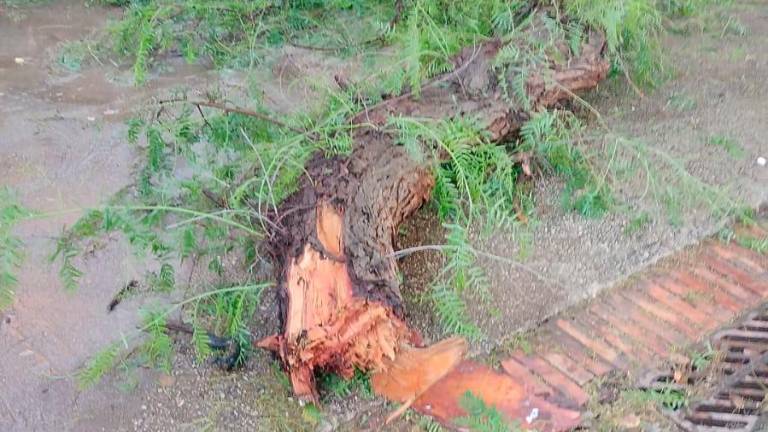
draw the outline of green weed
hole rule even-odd
[[[640,213],[632,218],[624,229],[624,235],[632,235],[638,232],[651,223],[652,223],[652,219],[649,213],[645,212]]]
[[[15,288],[17,284],[16,271],[21,266],[23,258],[22,242],[13,232],[15,226],[31,213],[20,205],[14,193],[9,188],[1,187],[0,192],[0,311],[10,306],[13,302],[15,295]]]
[[[344,399],[353,394],[357,394],[367,399],[372,399],[374,396],[371,386],[369,374],[356,370],[352,379],[347,380],[334,373],[323,373],[318,378],[318,385],[321,392],[327,394],[326,398]]]
[[[705,369],[716,360],[720,353],[714,349],[710,343],[708,342],[703,350],[699,350],[695,351],[690,355],[692,368],[696,371],[701,371]]]
[[[665,386],[660,389],[632,390],[624,392],[622,396],[633,403],[652,403],[667,409],[675,411],[683,408],[688,405],[688,395],[684,392],[670,386]]]
[[[722,135],[712,135],[707,139],[707,143],[710,145],[719,147],[724,149],[728,154],[730,156],[735,159],[743,159],[745,156],[745,152],[741,145],[733,138],[728,136]]]
[[[764,255],[768,254],[768,236],[763,238],[759,238],[754,236],[742,235],[737,235],[734,240],[741,246],[754,251],[760,254]]]
[[[456,424],[469,430],[475,432],[511,432],[521,430],[517,423],[510,424],[506,421],[498,410],[493,406],[489,406],[481,399],[468,391],[460,398],[460,405],[467,413],[467,415],[456,420]]]

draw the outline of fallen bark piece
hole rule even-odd
[[[426,348],[418,348],[404,347],[396,357],[385,361],[382,369],[373,374],[371,380],[372,388],[375,393],[393,401],[403,403],[400,407],[387,418],[385,424],[389,423],[400,415],[420,396],[438,381],[453,370],[463,359],[467,351],[467,341],[462,338],[449,338]]]
[[[464,361],[448,374],[434,384],[413,403],[412,407],[420,413],[432,416],[446,426],[455,428],[459,419],[468,415],[459,403],[468,391],[484,402],[486,406],[495,408],[510,424],[517,419],[526,419],[519,424],[523,429],[531,429],[543,432],[568,431],[579,425],[581,413],[557,406],[541,398],[528,393],[522,383],[505,374],[497,372],[484,365],[470,361]]]
[[[316,368],[351,377],[355,369],[385,373],[388,367],[400,368],[392,375],[376,374],[382,379],[387,376],[416,377],[405,369],[411,362],[396,363],[398,356],[421,356],[410,348],[418,338],[405,324],[393,240],[399,225],[430,198],[435,182],[428,164],[414,160],[403,147],[396,144],[396,136],[382,128],[390,116],[409,116],[436,119],[471,117],[480,121],[492,141],[500,141],[517,131],[529,117],[529,111],[506,100],[495,84],[498,78],[492,62],[502,46],[501,40],[494,40],[463,50],[455,61],[456,69],[429,82],[416,100],[407,95],[391,99],[362,112],[351,121],[358,126],[353,136],[355,149],[348,157],[315,155],[308,164],[297,191],[281,204],[272,222],[282,228],[271,233],[270,248],[278,273],[278,291],[283,333],[263,339],[258,345],[275,351],[284,363],[297,397],[317,401],[318,397],[313,376]],[[603,57],[604,37],[593,33],[578,56],[530,73],[526,87],[532,109],[543,109],[570,98],[574,92],[594,87],[607,75],[609,64]],[[446,342],[449,349],[442,352],[443,344],[426,353],[445,353],[448,360],[460,351],[458,342]],[[425,382],[405,383],[412,389],[425,389]],[[439,376],[450,360],[435,369]],[[419,396],[409,391],[410,398]]]

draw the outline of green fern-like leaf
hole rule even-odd
[[[516,430],[520,430],[518,424],[510,425],[507,422],[498,410],[493,406],[488,406],[483,400],[476,396],[471,391],[467,391],[461,398],[459,402],[461,407],[467,412],[467,415],[458,419],[456,424],[465,427],[474,432],[511,432]]]
[[[524,109],[529,111],[531,108],[531,102],[528,93],[527,84],[529,76],[529,72],[525,67],[516,74],[512,81],[512,91],[516,100]]]
[[[73,261],[79,255],[79,251],[75,245],[71,234],[65,234],[60,237],[57,242],[57,248],[50,258],[50,262],[54,262],[58,259],[60,259],[59,277],[65,290],[70,293],[75,292],[79,285],[79,280],[83,274],[74,264]],[[76,223],[75,228],[78,227]]]
[[[407,80],[410,86],[412,94],[417,98],[420,96],[422,73],[421,54],[422,56],[421,33],[419,22],[419,15],[420,10],[418,1],[412,9],[407,22],[407,30],[405,38],[404,52]]]
[[[160,292],[171,292],[175,287],[175,271],[173,266],[167,263],[163,263],[158,273],[153,276],[153,290]]]
[[[467,314],[465,301],[461,297],[454,288],[444,283],[439,283],[432,286],[431,297],[434,305],[434,309],[443,328],[450,333],[459,334],[474,339],[478,339],[481,333],[478,327],[471,322]]]
[[[117,357],[120,351],[120,344],[113,343],[92,357],[85,367],[77,372],[76,377],[78,383],[81,388],[88,388],[99,382],[105,374],[112,370],[116,362]]]
[[[10,306],[15,296],[15,288],[17,284],[16,271],[21,265],[23,259],[22,248],[22,242],[12,234],[13,228],[30,213],[20,205],[11,190],[7,188],[0,188],[0,311]]]
[[[198,362],[201,363],[210,357],[212,353],[208,333],[195,322],[192,323],[193,331],[192,340]]]
[[[141,351],[147,364],[169,373],[171,369],[173,352],[172,347],[172,341],[167,332],[165,314],[156,310],[144,310],[142,312],[145,332],[147,333],[147,337],[142,346]]]

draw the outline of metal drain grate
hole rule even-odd
[[[669,413],[670,417],[684,430],[692,432],[715,431],[730,432],[755,432],[759,420],[768,405],[768,310],[764,309],[749,315],[738,324],[730,328],[716,333],[711,339],[712,347],[722,354],[717,365],[718,374],[704,399],[699,398],[690,406],[679,411]],[[661,391],[679,390],[684,391],[686,387],[701,383],[705,378],[712,381],[712,374],[706,377],[696,371],[692,371],[682,383],[676,382],[672,372],[651,372],[640,383],[641,387]]]

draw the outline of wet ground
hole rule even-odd
[[[180,85],[189,86],[204,79],[205,71],[190,67],[159,77],[148,87],[136,88],[118,83],[119,74],[105,68],[98,68],[73,75],[57,67],[55,57],[62,42],[82,38],[103,25],[109,15],[108,9],[82,7],[82,2],[57,2],[38,8],[21,10],[0,5],[0,169],[3,185],[14,189],[25,206],[45,213],[96,206],[129,183],[135,153],[126,143],[124,121],[135,107],[160,90]],[[86,273],[76,293],[67,293],[62,288],[56,266],[48,263],[48,256],[54,251],[54,237],[80,216],[76,210],[65,215],[23,224],[17,232],[25,244],[26,259],[20,271],[16,302],[3,316],[0,332],[0,427],[3,431],[98,430],[73,426],[100,416],[103,425],[129,424],[141,405],[135,397],[120,393],[115,386],[101,386],[97,393],[80,394],[70,376],[91,355],[136,327],[138,306],[152,299],[128,301],[113,313],[107,313],[107,304],[126,282],[143,276],[143,266],[124,245],[114,239],[105,240],[97,252],[78,262]]]
[[[273,430],[290,421],[289,430],[356,428],[349,412],[363,413],[380,405],[378,401],[350,400],[347,405],[331,404],[324,419],[319,420],[293,402],[266,355],[258,354],[241,374],[229,375],[196,364],[182,342],[172,377],[143,369],[112,378],[90,390],[79,391],[70,376],[95,352],[136,328],[138,308],[153,299],[139,298],[126,301],[112,314],[105,306],[128,280],[143,276],[144,267],[118,239],[108,239],[80,263],[86,273],[79,289],[71,295],[63,290],[55,268],[46,259],[54,248],[54,237],[79,215],[75,213],[23,224],[18,232],[26,245],[27,256],[21,272],[16,301],[0,323],[0,431],[108,430]],[[237,87],[243,80],[235,73],[216,74],[172,60],[164,73],[153,75],[144,88],[130,85],[130,72],[104,61],[80,72],[67,72],[56,65],[59,44],[84,37],[103,26],[111,11],[74,1],[53,3],[31,9],[0,6],[0,184],[14,188],[25,205],[39,211],[69,210],[97,205],[130,183],[135,151],[126,143],[124,120],[149,99],[180,87],[199,89],[214,82]],[[756,3],[743,5],[733,14],[747,29],[743,36],[719,29],[669,37],[665,42],[676,77],[642,100],[618,83],[590,97],[612,128],[687,159],[689,170],[715,184],[732,185],[731,192],[753,206],[768,199],[768,169],[755,165],[757,156],[768,157],[768,90],[763,81],[768,72],[768,9]],[[672,227],[659,216],[630,236],[624,231],[634,211],[622,211],[594,221],[561,211],[557,181],[540,181],[538,189],[538,220],[525,270],[491,260],[484,263],[489,270],[496,304],[492,314],[473,311],[490,340],[498,340],[586,297],[717,229],[716,221],[703,212],[686,214],[680,226]],[[280,83],[329,68],[327,64],[305,61],[293,54],[270,71],[277,84],[265,90],[265,96],[277,109],[288,110],[307,97],[299,88]],[[408,293],[424,290],[436,261],[427,254],[411,257],[405,269]],[[501,235],[478,245],[491,254],[517,259],[518,242]],[[731,136],[743,149],[743,158],[733,158],[720,146],[706,144],[709,135]],[[442,243],[440,233],[428,216],[420,215],[420,220],[431,229],[412,228],[424,243]],[[636,191],[625,191],[630,208],[643,208]],[[413,320],[430,325],[422,316]]]

